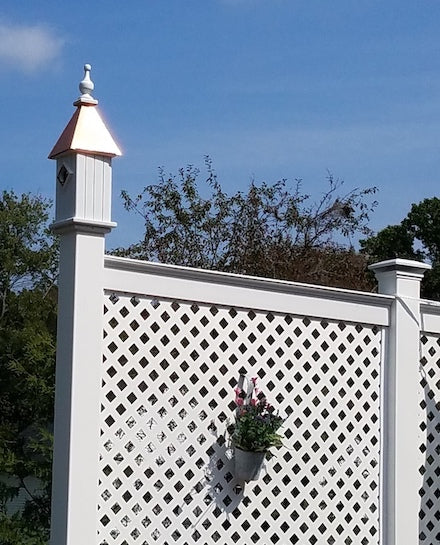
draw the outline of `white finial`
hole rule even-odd
[[[94,89],[94,83],[90,78],[91,64],[84,64],[84,76],[83,80],[79,83],[79,88],[81,95],[78,100],[73,104],[77,106],[81,104],[85,104],[94,105],[98,104],[98,101],[92,97],[91,93]]]
[[[84,67],[84,77],[82,81],[80,82],[79,87],[80,91],[82,95],[91,96],[90,94],[94,89],[94,85],[90,78],[91,65],[89,64],[85,64]]]

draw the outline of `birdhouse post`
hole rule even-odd
[[[90,78],[91,66],[86,64],[84,78],[80,84],[81,95],[74,103],[76,110],[48,157],[56,161],[56,214],[52,229],[60,238],[59,304],[57,345],[55,424],[51,544],[56,545],[75,545],[94,542],[96,538],[96,494],[97,456],[99,436],[99,404],[102,327],[104,246],[105,236],[116,224],[111,221],[111,159],[121,153],[97,111],[97,101],[91,96],[94,86]]]

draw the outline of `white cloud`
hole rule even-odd
[[[55,60],[60,54],[65,41],[57,36],[55,32],[43,25],[16,25],[10,24],[0,21],[0,63],[5,63],[18,70],[28,72],[32,72],[38,69],[43,68],[45,64]]]

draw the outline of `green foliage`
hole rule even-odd
[[[57,247],[47,230],[47,223],[50,203],[37,196],[23,195],[19,197],[11,192],[3,192],[0,202],[0,442],[0,544],[5,545],[39,545],[47,542],[50,512],[52,437],[55,355],[56,311],[56,289],[54,285],[57,261]],[[11,511],[11,502],[21,491],[26,499],[24,508],[16,512]]]
[[[342,194],[343,182],[328,176],[327,189],[316,203],[303,191],[301,179],[292,184],[283,179],[272,184],[251,182],[247,192],[238,191],[230,196],[224,192],[215,174],[210,159],[206,158],[207,175],[203,189],[209,193],[205,198],[201,195],[198,183],[199,170],[191,166],[180,170],[177,176],[168,176],[160,169],[158,183],[146,186],[136,198],[130,197],[126,191],[122,193],[126,209],[140,214],[144,220],[145,230],[142,240],[125,249],[119,248],[114,252],[118,255],[193,267],[245,274],[368,289],[359,278],[364,275],[365,259],[353,251],[352,243],[355,236],[371,234],[368,225],[369,215],[376,205],[376,201],[370,201],[377,188],[358,189]]]
[[[271,447],[278,448],[282,446],[282,436],[277,433],[284,420],[279,415],[275,413],[274,408],[270,405],[262,392],[254,395],[254,389],[251,396],[245,405],[246,394],[238,388],[236,390],[236,399],[237,409],[235,421],[229,428],[232,441],[236,447],[246,451],[257,452],[268,452]],[[256,379],[252,379],[255,386]]]
[[[438,263],[440,256],[440,198],[432,197],[434,198],[426,199],[417,204],[413,204],[410,211],[405,219],[403,220],[402,225],[407,229],[409,234],[423,246],[421,255],[432,262]]]
[[[414,238],[404,225],[400,224],[386,227],[374,236],[361,242],[362,251],[374,257],[375,261],[379,261],[398,257],[408,259],[422,258],[421,252],[414,251]]]
[[[397,225],[391,225],[382,230],[374,236],[360,242],[362,252],[367,255],[370,263],[397,257],[431,262],[432,270],[427,272],[422,282],[422,296],[429,299],[440,300],[440,199],[435,197],[426,199],[417,204],[413,204],[407,216]]]
[[[50,237],[47,226],[49,203],[40,197],[26,194],[19,197],[12,192],[3,191],[0,200],[0,293],[4,300],[6,293],[12,290],[18,290],[28,286],[32,287],[39,283],[46,284],[49,278],[53,278],[56,251],[56,247]]]
[[[17,514],[15,515],[8,516],[0,512],[0,543],[3,545],[47,545],[49,536],[48,531],[32,525],[23,517]]]

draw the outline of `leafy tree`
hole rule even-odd
[[[125,207],[141,214],[145,222],[145,234],[142,241],[118,252],[124,255],[210,269],[351,287],[370,287],[364,276],[365,258],[354,252],[351,240],[360,234],[369,235],[368,217],[375,204],[367,202],[376,189],[356,190],[340,195],[343,184],[329,175],[327,189],[317,203],[312,202],[310,196],[303,193],[300,179],[290,185],[285,179],[270,185],[252,183],[247,191],[228,195],[222,190],[210,162],[206,159],[208,197],[202,197],[197,184],[198,170],[192,167],[180,170],[178,177],[166,176],[162,169],[158,184],[149,185],[135,200],[124,192]],[[55,351],[56,317],[56,287],[57,247],[46,227],[51,204],[40,197],[4,191],[0,197],[0,544],[5,545],[41,545],[47,542],[49,532]],[[11,512],[11,501],[23,492],[26,499],[23,510]],[[31,482],[31,477],[38,480],[38,486]]]
[[[125,190],[122,195],[127,210],[134,211],[142,216],[145,226],[143,240],[124,249],[120,248],[115,251],[118,255],[200,268],[361,289],[371,289],[371,280],[365,273],[366,259],[353,251],[353,241],[357,236],[371,234],[368,225],[369,215],[377,203],[370,200],[377,188],[357,189],[341,194],[343,183],[329,174],[327,189],[316,203],[303,191],[301,179],[290,184],[284,179],[271,184],[252,182],[246,192],[238,191],[230,196],[224,192],[212,167],[210,159],[206,158],[206,183],[202,190],[210,192],[208,196],[202,197],[198,184],[199,170],[191,166],[180,170],[177,176],[168,175],[160,168],[158,183],[149,185],[134,199]]]
[[[50,432],[53,420],[54,375],[56,316],[56,291],[54,285],[57,257],[57,247],[47,230],[47,223],[50,203],[41,197],[28,195],[17,196],[12,192],[4,191],[0,198],[0,544],[5,545],[39,545],[47,542],[50,516],[50,502],[52,437]],[[24,508],[18,511],[11,510],[11,502],[19,493],[24,494],[25,500]]]
[[[375,235],[361,241],[361,251],[366,255],[370,261],[379,261],[398,257],[430,262],[433,269],[425,274],[422,284],[422,296],[431,299],[440,300],[440,199],[435,197],[425,199],[417,204],[412,204],[410,211],[400,224],[388,226]]]

